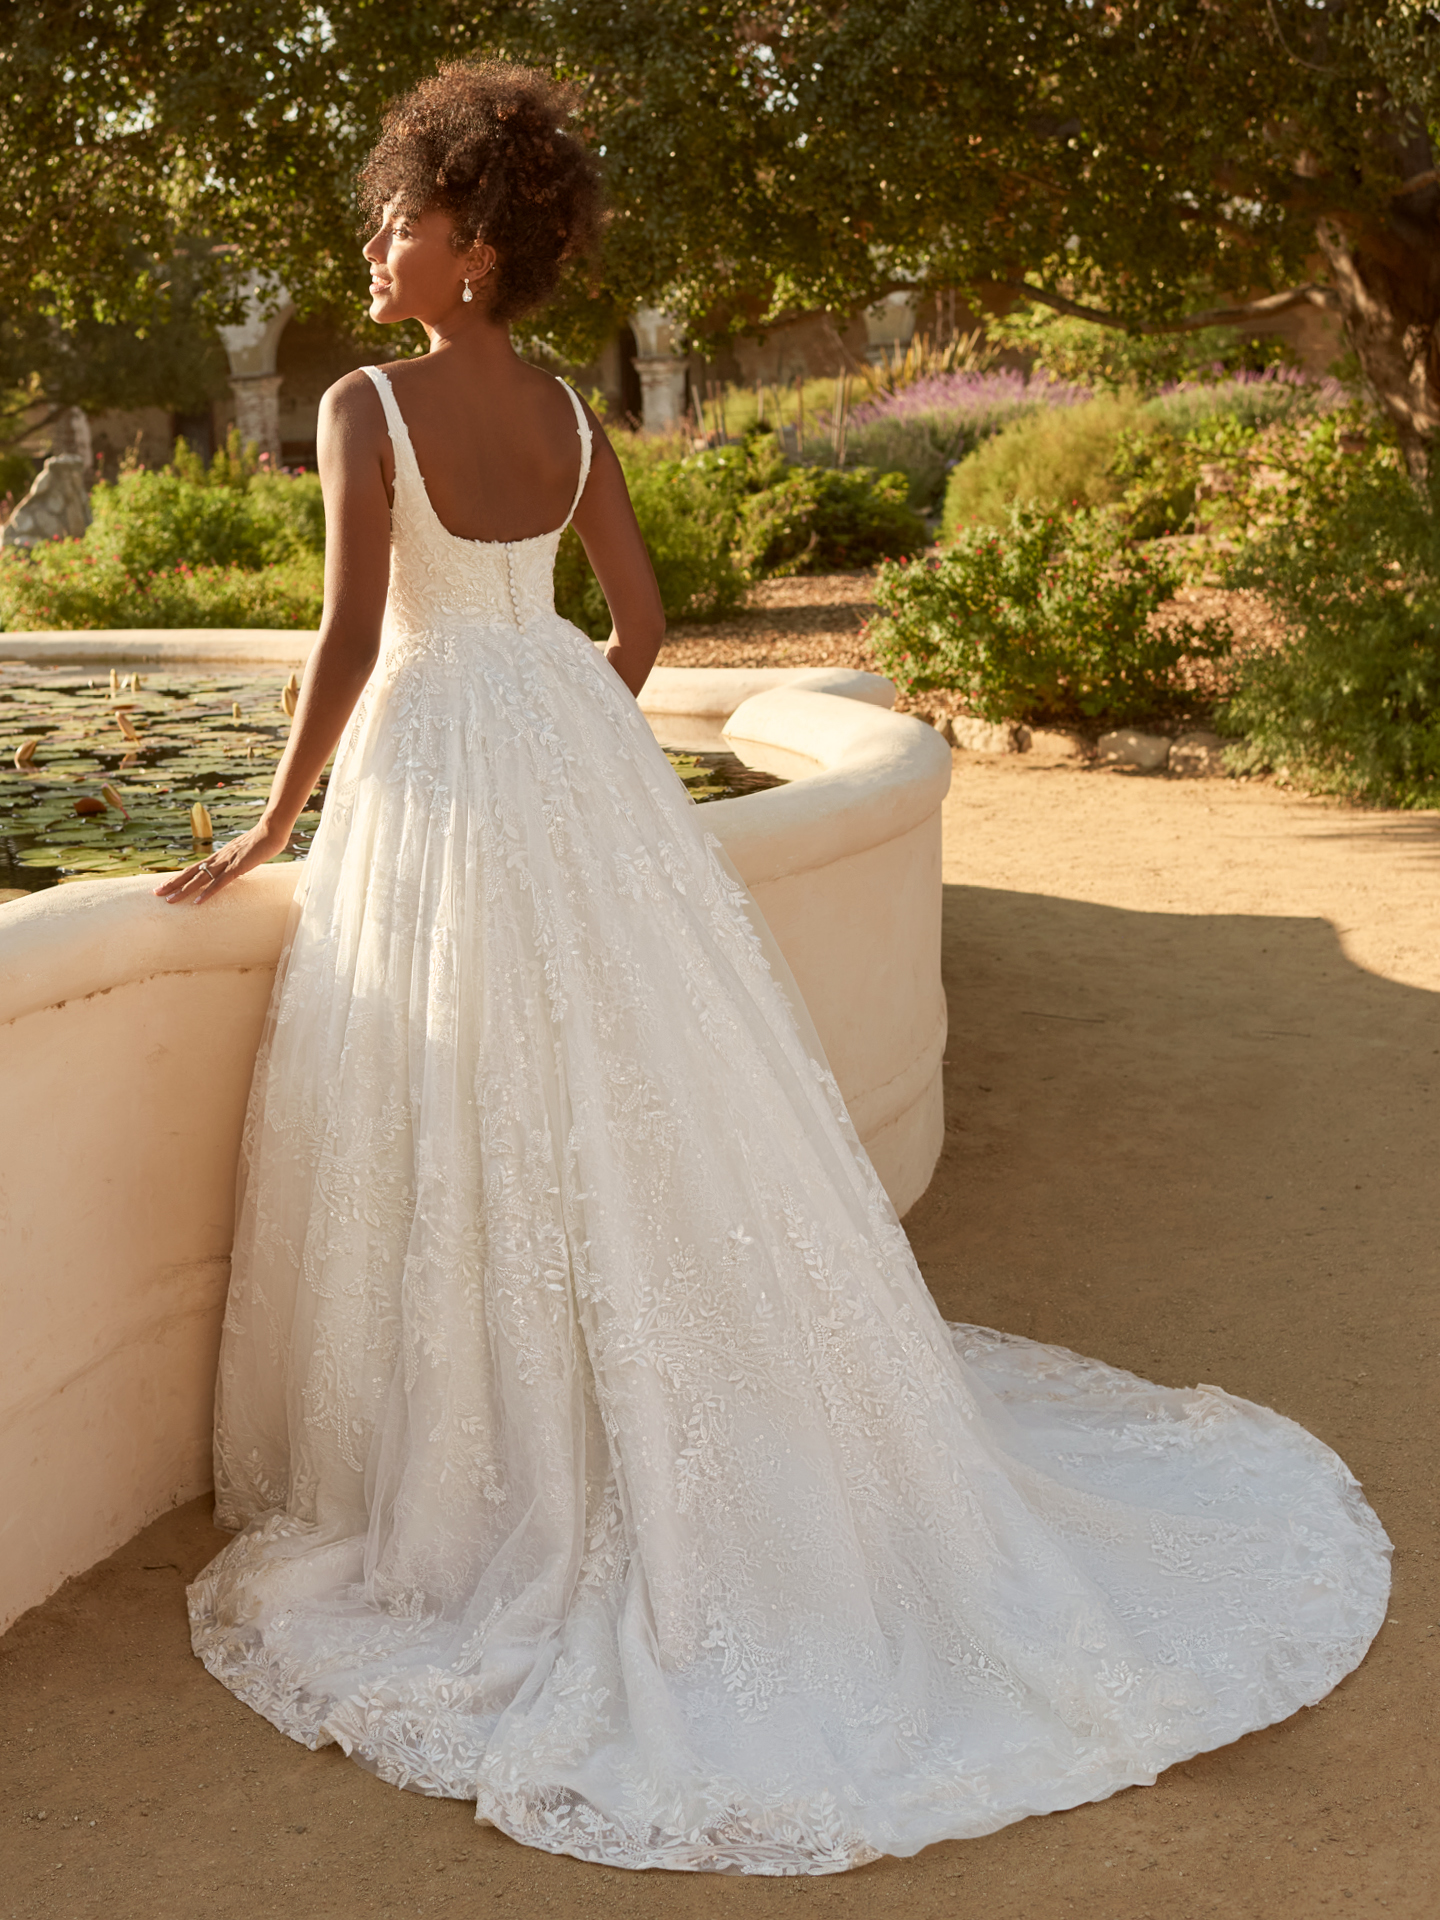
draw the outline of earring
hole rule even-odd
[[[472,303],[473,297],[468,277],[464,281],[462,297],[463,303]]]

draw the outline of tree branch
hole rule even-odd
[[[66,409],[56,404],[40,420],[21,426],[18,432],[7,437],[0,437],[0,452],[18,446],[31,435],[40,433],[55,423]],[[8,428],[11,422],[6,420],[3,427]],[[23,418],[23,412],[28,410],[28,405],[21,413],[19,417]]]
[[[1219,326],[1241,327],[1304,306],[1317,306],[1330,311],[1339,311],[1339,297],[1333,288],[1314,283],[1238,305],[1207,309],[1172,321],[1138,322],[1077,302],[1024,281],[1003,282],[1007,289],[1043,304],[1062,314],[1133,333],[1150,334],[1192,331]]]

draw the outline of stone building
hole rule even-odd
[[[326,388],[345,373],[375,358],[374,353],[323,322],[298,317],[283,287],[256,287],[243,322],[219,329],[228,361],[229,392],[215,401],[208,415],[186,415],[152,408],[90,416],[93,449],[108,473],[129,453],[149,466],[165,463],[179,434],[207,459],[234,425],[277,465],[314,467],[319,403]],[[774,329],[763,339],[737,338],[706,357],[680,352],[671,322],[656,310],[641,310],[606,343],[593,362],[563,370],[583,392],[602,395],[610,418],[652,430],[670,427],[690,409],[694,394],[715,383],[789,385],[797,378],[836,374],[891,343],[909,341],[917,322],[914,306],[905,295],[893,295],[869,314],[849,321],[811,315]]]
[[[692,411],[698,398],[717,385],[789,387],[797,380],[836,375],[926,332],[967,331],[981,318],[952,295],[912,297],[901,291],[854,317],[810,314],[773,328],[764,337],[736,337],[703,355],[683,351],[668,316],[656,309],[641,309],[606,344],[593,363],[563,370],[583,392],[602,395],[610,418],[649,430],[666,430]],[[244,321],[219,329],[228,362],[228,393],[215,400],[208,414],[185,415],[154,408],[90,416],[91,439],[102,470],[112,472],[128,452],[148,465],[164,464],[180,434],[206,459],[234,425],[278,466],[314,467],[319,402],[326,388],[347,371],[374,359],[374,352],[320,321],[298,317],[284,287],[272,282],[254,287]],[[1316,309],[1301,309],[1256,330],[1282,335],[1311,369],[1322,370],[1342,351],[1338,323]]]

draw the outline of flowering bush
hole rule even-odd
[[[1027,379],[1017,371],[1003,370],[987,372],[961,372],[920,380],[893,393],[878,395],[853,408],[846,434],[846,457],[882,472],[901,471],[907,477],[911,505],[927,511],[940,506],[948,472],[1008,424],[1038,411],[1068,407],[1090,398],[1089,389]]]
[[[28,552],[7,549],[0,560],[0,625],[15,630],[188,626],[309,628],[318,625],[322,598],[324,515],[318,476],[271,472],[233,433],[208,467],[180,440],[171,466],[159,471],[132,469],[91,491],[92,523],[80,540],[58,540]]]
[[[55,540],[27,552],[9,548],[0,553],[0,625],[11,631],[151,627],[266,627],[309,630],[318,626],[323,599],[322,564],[314,555],[256,569],[233,566],[193,566],[183,561],[144,570],[131,568],[112,556],[94,553],[87,540]]]
[[[876,598],[883,615],[867,632],[882,668],[907,693],[953,688],[972,712],[990,721],[1054,722],[1092,726],[1164,719],[1195,704],[1180,666],[1187,657],[1219,658],[1231,648],[1228,630],[1218,622],[1177,621],[1158,628],[1149,617],[1174,594],[1179,572],[1172,562],[1128,546],[1117,514],[1083,511],[1066,518],[1018,506],[1002,529],[969,527],[936,560],[884,565],[877,576]]]
[[[970,524],[1003,526],[1012,507],[1023,502],[1054,511],[1071,507],[1123,506],[1133,538],[1147,538],[1184,529],[1192,520],[1205,466],[1253,443],[1276,424],[1320,417],[1344,403],[1344,389],[1335,381],[1316,382],[1292,369],[1277,366],[1259,374],[1239,374],[1217,382],[1176,382],[1146,400],[1135,390],[1106,392],[1078,405],[1071,397],[1059,411],[1035,410],[1007,425],[951,474],[942,519],[946,533]]]
[[[1350,397],[1341,382],[1333,379],[1315,379],[1292,366],[1276,365],[1259,372],[1241,371],[1213,381],[1183,380],[1164,385],[1146,401],[1146,417],[1160,429],[1180,436],[1191,433],[1208,421],[1223,416],[1244,429],[1257,430],[1277,421],[1328,414],[1346,405]]]
[[[850,417],[856,427],[872,419],[942,416],[953,420],[977,439],[1026,412],[1075,404],[1093,397],[1089,386],[1030,377],[1012,368],[936,375],[887,394],[880,394],[855,407]]]

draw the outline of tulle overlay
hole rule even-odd
[[[501,547],[454,539],[435,520],[388,384],[379,377],[397,460],[391,590],[382,658],[338,757],[254,1082],[216,1418],[217,1519],[240,1533],[189,1589],[195,1649],[211,1672],[287,1734],[312,1747],[332,1742],[396,1785],[476,1801],[478,1815],[532,1845],[621,1866],[779,1874],[831,1872],[1105,1795],[1317,1700],[1360,1660],[1386,1608],[1389,1543],[1341,1460],[1289,1420],[1211,1388],[1171,1391],[1056,1349],[940,1320],[829,1074],[802,1040],[737,887],[629,695],[587,640],[552,611],[554,535]]]

